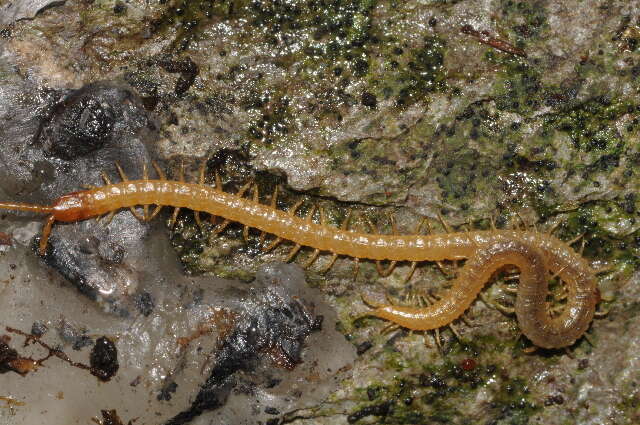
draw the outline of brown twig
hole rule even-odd
[[[521,49],[508,42],[491,36],[488,32],[475,30],[472,26],[467,24],[461,27],[461,32],[472,36],[477,39],[480,43],[485,44],[502,51],[508,53],[522,57],[526,58],[527,54]]]

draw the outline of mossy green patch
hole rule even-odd
[[[585,242],[584,255],[589,258],[595,258],[602,260],[614,262],[626,276],[640,265],[640,257],[636,254],[640,253],[640,232],[638,228],[635,201],[632,208],[619,200],[591,202],[583,205],[578,209],[568,213],[568,218],[558,231],[558,236],[564,239],[571,239],[580,234],[585,234]]]
[[[574,148],[585,152],[596,151],[613,156],[619,157],[624,145],[622,136],[614,124],[622,115],[635,112],[637,106],[630,100],[615,100],[605,96],[600,96],[574,106],[562,109],[558,112],[546,115],[544,121],[544,131],[548,133],[553,130],[564,132],[568,135],[573,144]],[[605,168],[611,166],[605,163],[601,166]]]
[[[515,34],[517,47],[523,48],[527,40],[539,38],[544,29],[548,26],[547,19],[546,2],[539,0],[532,1],[522,0],[501,0],[499,8],[501,15],[501,23],[511,23],[511,29]]]

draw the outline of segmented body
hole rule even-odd
[[[550,235],[529,231],[507,230],[494,230],[424,235],[386,235],[354,232],[312,222],[271,206],[205,185],[178,181],[144,179],[123,182],[61,196],[52,207],[38,207],[6,203],[3,208],[21,209],[50,214],[43,236],[44,248],[52,224],[56,221],[69,222],[99,216],[119,209],[141,205],[162,205],[204,212],[252,227],[299,245],[350,257],[376,260],[417,261],[467,260],[447,294],[433,305],[423,308],[389,305],[379,306],[371,311],[371,315],[389,320],[409,329],[426,330],[439,328],[458,318],[473,302],[484,285],[498,269],[512,264],[521,271],[516,304],[516,314],[523,333],[537,345],[546,348],[557,348],[573,344],[587,329],[594,315],[597,299],[595,274],[587,262],[565,243]],[[566,307],[558,317],[551,317],[546,300],[550,273],[559,276],[566,284],[568,294]]]

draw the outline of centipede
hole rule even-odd
[[[236,193],[225,192],[216,172],[215,185],[205,184],[203,166],[197,182],[185,182],[183,171],[177,180],[167,179],[160,167],[154,162],[157,178],[149,178],[146,165],[141,179],[129,180],[120,166],[115,164],[122,181],[114,183],[103,173],[104,185],[66,194],[58,198],[50,206],[21,203],[0,203],[0,209],[28,212],[47,215],[38,247],[40,255],[44,256],[53,225],[57,222],[66,223],[107,216],[108,221],[119,210],[128,208],[141,221],[150,221],[165,207],[174,208],[170,222],[174,222],[181,208],[194,210],[196,221],[200,222],[200,212],[223,219],[216,232],[233,222],[243,225],[245,234],[250,227],[274,236],[266,250],[272,249],[285,240],[294,244],[288,260],[303,247],[313,248],[312,261],[322,252],[331,254],[329,268],[340,255],[362,260],[399,262],[409,262],[414,270],[418,262],[465,261],[446,294],[428,306],[406,306],[393,303],[369,303],[372,308],[368,314],[394,323],[410,330],[423,331],[437,329],[447,325],[458,318],[467,310],[496,272],[506,267],[516,267],[520,272],[514,311],[522,332],[537,347],[552,349],[570,346],[586,332],[592,322],[599,299],[596,276],[597,271],[569,245],[551,234],[529,229],[496,229],[428,234],[386,234],[349,230],[348,219],[338,227],[328,225],[321,213],[319,222],[312,220],[313,208],[304,216],[295,215],[300,203],[286,210],[277,208],[274,195],[270,204],[261,203],[257,196],[246,197],[247,184]],[[560,278],[566,285],[566,303],[559,315],[553,315],[547,299],[551,278]],[[143,215],[135,209],[143,206]]]

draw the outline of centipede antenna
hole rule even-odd
[[[51,207],[34,204],[16,203],[0,203],[0,209],[9,210],[30,212],[34,213],[43,214],[50,214],[55,210]]]
[[[44,256],[46,253],[47,246],[53,224],[55,223],[55,219],[53,215],[49,215],[46,220],[43,226],[42,234],[41,238],[39,242],[39,252],[41,256]]]
[[[118,162],[116,160],[115,165],[120,176],[123,182],[124,181],[128,181],[128,178],[124,172],[124,171]]]
[[[151,163],[156,172],[157,173],[160,180],[166,180],[166,176],[164,172],[159,166],[156,161],[152,161]]]

